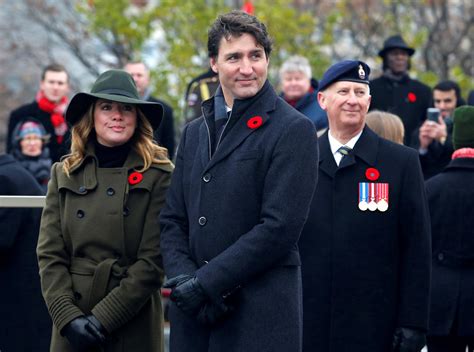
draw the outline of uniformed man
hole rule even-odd
[[[218,76],[210,67],[209,70],[196,77],[188,84],[185,95],[185,108],[184,115],[186,124],[202,115],[201,104],[203,101],[207,100],[213,96],[219,84]]]
[[[318,101],[328,115],[329,129],[319,140],[320,154],[318,183],[308,218],[299,242],[302,264],[304,321],[303,344],[305,352],[418,352],[424,345],[427,326],[430,274],[430,234],[429,219],[423,181],[417,151],[381,138],[364,125],[371,98],[369,84],[369,67],[363,62],[356,60],[346,60],[331,66],[321,79]]]
[[[220,86],[214,97],[204,102],[202,108],[204,116],[188,124],[183,132],[166,206],[161,215],[161,246],[166,274],[170,279],[166,286],[172,288],[169,316],[171,325],[170,352],[264,352],[301,352],[302,318],[302,302],[300,260],[297,242],[307,215],[316,184],[318,152],[316,131],[313,123],[277,96],[267,78],[271,41],[263,24],[253,16],[241,11],[234,11],[218,17],[209,31],[208,49],[212,69],[218,74]]]

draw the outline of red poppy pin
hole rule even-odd
[[[409,102],[412,103],[416,102],[417,98],[417,97],[413,92],[409,92],[407,96]]]
[[[143,176],[141,173],[137,172],[133,172],[129,175],[128,180],[128,181],[130,185],[134,185],[139,183],[142,181],[143,177]]]
[[[260,127],[262,125],[263,121],[263,120],[261,116],[253,116],[255,117],[251,117],[247,122],[247,126],[251,129],[256,129]]]
[[[374,168],[367,168],[366,172],[365,173],[366,178],[371,181],[375,181],[379,178],[380,174],[378,170]]]

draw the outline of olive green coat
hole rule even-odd
[[[142,174],[144,178],[136,184],[129,184],[129,174],[142,167],[142,160],[132,150],[122,168],[99,168],[92,149],[88,147],[88,151],[82,163],[72,170],[69,178],[63,173],[61,162],[54,164],[43,213],[37,250],[43,295],[54,324],[50,351],[72,351],[66,338],[61,337],[59,332],[68,322],[81,315],[93,313],[110,334],[105,351],[163,351],[163,318],[159,291],[163,278],[162,260],[160,246],[159,216],[170,180],[172,164],[154,164]]]

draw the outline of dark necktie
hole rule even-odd
[[[349,154],[352,149],[346,146],[342,146],[336,151],[342,155],[342,157],[339,163],[339,167],[340,166],[345,157]]]

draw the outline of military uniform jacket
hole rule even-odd
[[[210,136],[213,132],[213,99],[205,102],[203,109],[205,116],[192,122],[184,129],[177,155],[176,167],[166,204],[161,216],[163,257],[167,276],[172,277],[182,274],[196,275],[207,294],[215,301],[222,299],[222,295],[236,288],[236,310],[214,329],[207,329],[181,313],[173,304],[170,309],[171,335],[171,351],[250,352],[301,351],[301,292],[300,261],[297,245],[316,183],[318,152],[316,132],[311,121],[292,108],[276,95],[267,81],[260,92],[253,98],[234,102],[231,120],[233,126],[221,142],[214,155],[210,157]],[[254,126],[251,121],[261,121]]]
[[[431,102],[432,98],[431,89],[426,85],[417,80],[411,79],[408,75],[399,81],[395,81],[383,76],[370,82],[370,87],[372,99],[371,101],[370,110],[375,110],[386,111],[398,115],[401,119],[404,125],[405,131],[404,145],[411,145],[411,138],[414,130],[421,125],[426,118],[426,109],[431,106]]]
[[[396,326],[427,330],[430,269],[430,231],[428,210],[421,171],[416,151],[382,139],[366,127],[351,153],[343,159],[338,167],[331,152],[327,131],[320,139],[320,158],[319,179],[307,222],[300,238],[299,245],[302,260],[304,321],[303,344],[305,352],[387,352],[391,351],[392,337]],[[359,182],[389,183],[389,208],[385,212],[358,210]],[[379,179],[371,182],[366,175],[367,168],[375,168],[379,173]]]
[[[433,252],[432,261],[433,266],[429,334],[441,336],[449,335],[453,326],[457,327],[453,334],[461,336],[474,336],[474,306],[473,302],[474,282],[474,240],[473,236],[474,220],[473,202],[474,198],[474,159],[466,158],[458,158],[451,161],[444,171],[426,182],[427,193],[431,216]]]
[[[140,156],[131,150],[123,168],[100,168],[90,148],[81,164],[71,171],[69,179],[62,170],[62,163],[54,163],[41,223],[39,241],[37,249],[43,295],[54,324],[51,351],[71,351],[69,344],[59,333],[64,326],[78,316],[93,313],[111,335],[105,351],[162,351],[162,316],[159,290],[163,278],[162,261],[160,251],[158,217],[165,199],[165,194],[170,180],[171,164],[154,164],[144,173],[141,181],[135,184],[128,182],[129,174],[143,165]]]

